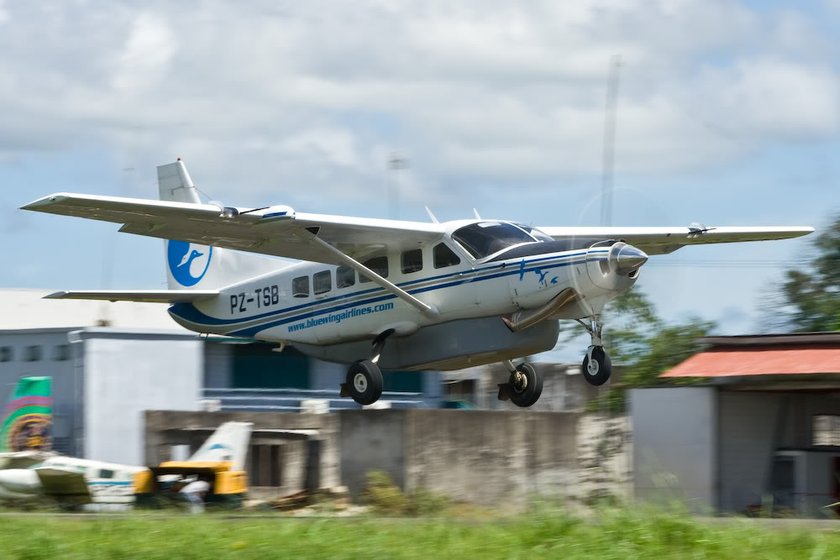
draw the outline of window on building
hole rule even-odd
[[[815,415],[813,418],[813,435],[812,440],[814,446],[825,446],[840,447],[840,415]]]
[[[433,253],[434,268],[442,268],[456,265],[460,263],[460,258],[455,254],[453,250],[443,243],[434,246]]]
[[[337,288],[344,288],[352,286],[355,284],[355,270],[350,267],[342,265],[337,268],[336,273],[336,284]]]
[[[326,270],[313,274],[313,291],[315,295],[323,294],[331,290],[331,270]]]
[[[52,361],[65,361],[70,359],[70,344],[62,344],[54,347],[52,354]]]
[[[363,265],[384,278],[388,278],[388,260],[387,256],[381,256],[379,257],[375,257],[363,262]],[[371,279],[360,273],[360,282],[371,282]]]
[[[9,362],[13,360],[13,348],[10,346],[2,346],[0,349],[0,362]]]
[[[292,279],[292,291],[293,297],[298,298],[304,298],[309,297],[310,293],[309,280],[309,276],[303,276]]]
[[[423,264],[423,259],[422,250],[418,248],[419,249],[415,249],[404,251],[401,255],[401,269],[402,273],[413,273],[422,270]]]
[[[33,345],[25,347],[24,352],[24,361],[30,362],[39,361],[42,359],[42,350],[41,346],[36,345]]]

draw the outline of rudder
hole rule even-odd
[[[247,451],[253,424],[248,422],[236,422],[230,421],[220,425],[216,430],[188,460],[190,462],[216,462],[231,461],[233,471],[239,471],[244,470]]]
[[[258,275],[264,274],[282,266],[278,260],[271,257],[176,240],[166,240],[165,245],[167,283],[169,290],[200,289],[218,289]],[[179,157],[177,161],[157,167],[160,200],[194,204],[202,204],[201,197],[190,176],[183,161]]]

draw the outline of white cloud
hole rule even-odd
[[[117,60],[117,67],[112,78],[112,85],[119,92],[127,94],[136,94],[161,86],[160,81],[165,75],[172,57],[176,49],[174,35],[162,17],[151,13],[140,13],[132,23],[128,36]]]
[[[600,171],[606,74],[611,54],[622,54],[617,141],[618,171],[657,175],[723,164],[779,141],[828,138],[837,134],[837,73],[818,48],[834,39],[822,35],[812,13],[756,11],[726,0],[535,2],[518,4],[496,1],[409,3],[368,0],[350,4],[325,0],[281,5],[271,1],[234,4],[206,1],[190,8],[153,0],[146,2],[90,2],[83,11],[70,5],[29,3],[4,6],[15,23],[0,40],[0,48],[17,55],[0,61],[0,100],[9,116],[0,135],[0,150],[54,149],[83,142],[110,146],[125,160],[149,162],[179,155],[229,179],[241,169],[224,161],[248,161],[262,173],[247,185],[254,193],[270,189],[269,175],[294,183],[324,180],[324,188],[341,195],[381,174],[380,155],[398,147],[423,164],[424,186],[440,177],[498,176],[522,181],[522,189],[533,179]]]

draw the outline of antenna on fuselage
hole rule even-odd
[[[481,220],[482,219],[480,215],[479,214],[478,210],[475,208],[473,208],[474,215],[477,220]]]
[[[428,206],[425,206],[425,209],[429,217],[433,223],[439,223],[438,219],[436,217]]]

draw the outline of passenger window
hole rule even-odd
[[[402,273],[411,273],[419,271],[422,269],[423,264],[422,249],[413,249],[403,252],[401,255],[401,269]]]
[[[336,284],[337,288],[343,288],[353,286],[355,283],[355,270],[347,266],[342,266],[337,267],[336,274]]]
[[[328,269],[314,274],[313,277],[313,290],[315,295],[323,294],[330,291],[331,287],[331,273]]]
[[[362,264],[384,278],[388,278],[388,260],[387,256],[382,256],[380,257],[376,257],[369,259]],[[360,283],[371,282],[371,279],[360,273]]]
[[[433,252],[434,268],[440,268],[457,265],[461,262],[459,257],[444,243],[440,243],[434,247]]]
[[[292,279],[292,291],[293,297],[298,298],[302,298],[309,297],[309,276],[302,276]]]
[[[105,469],[101,469],[99,472],[99,478],[109,479],[114,477],[114,472],[113,470]]]

